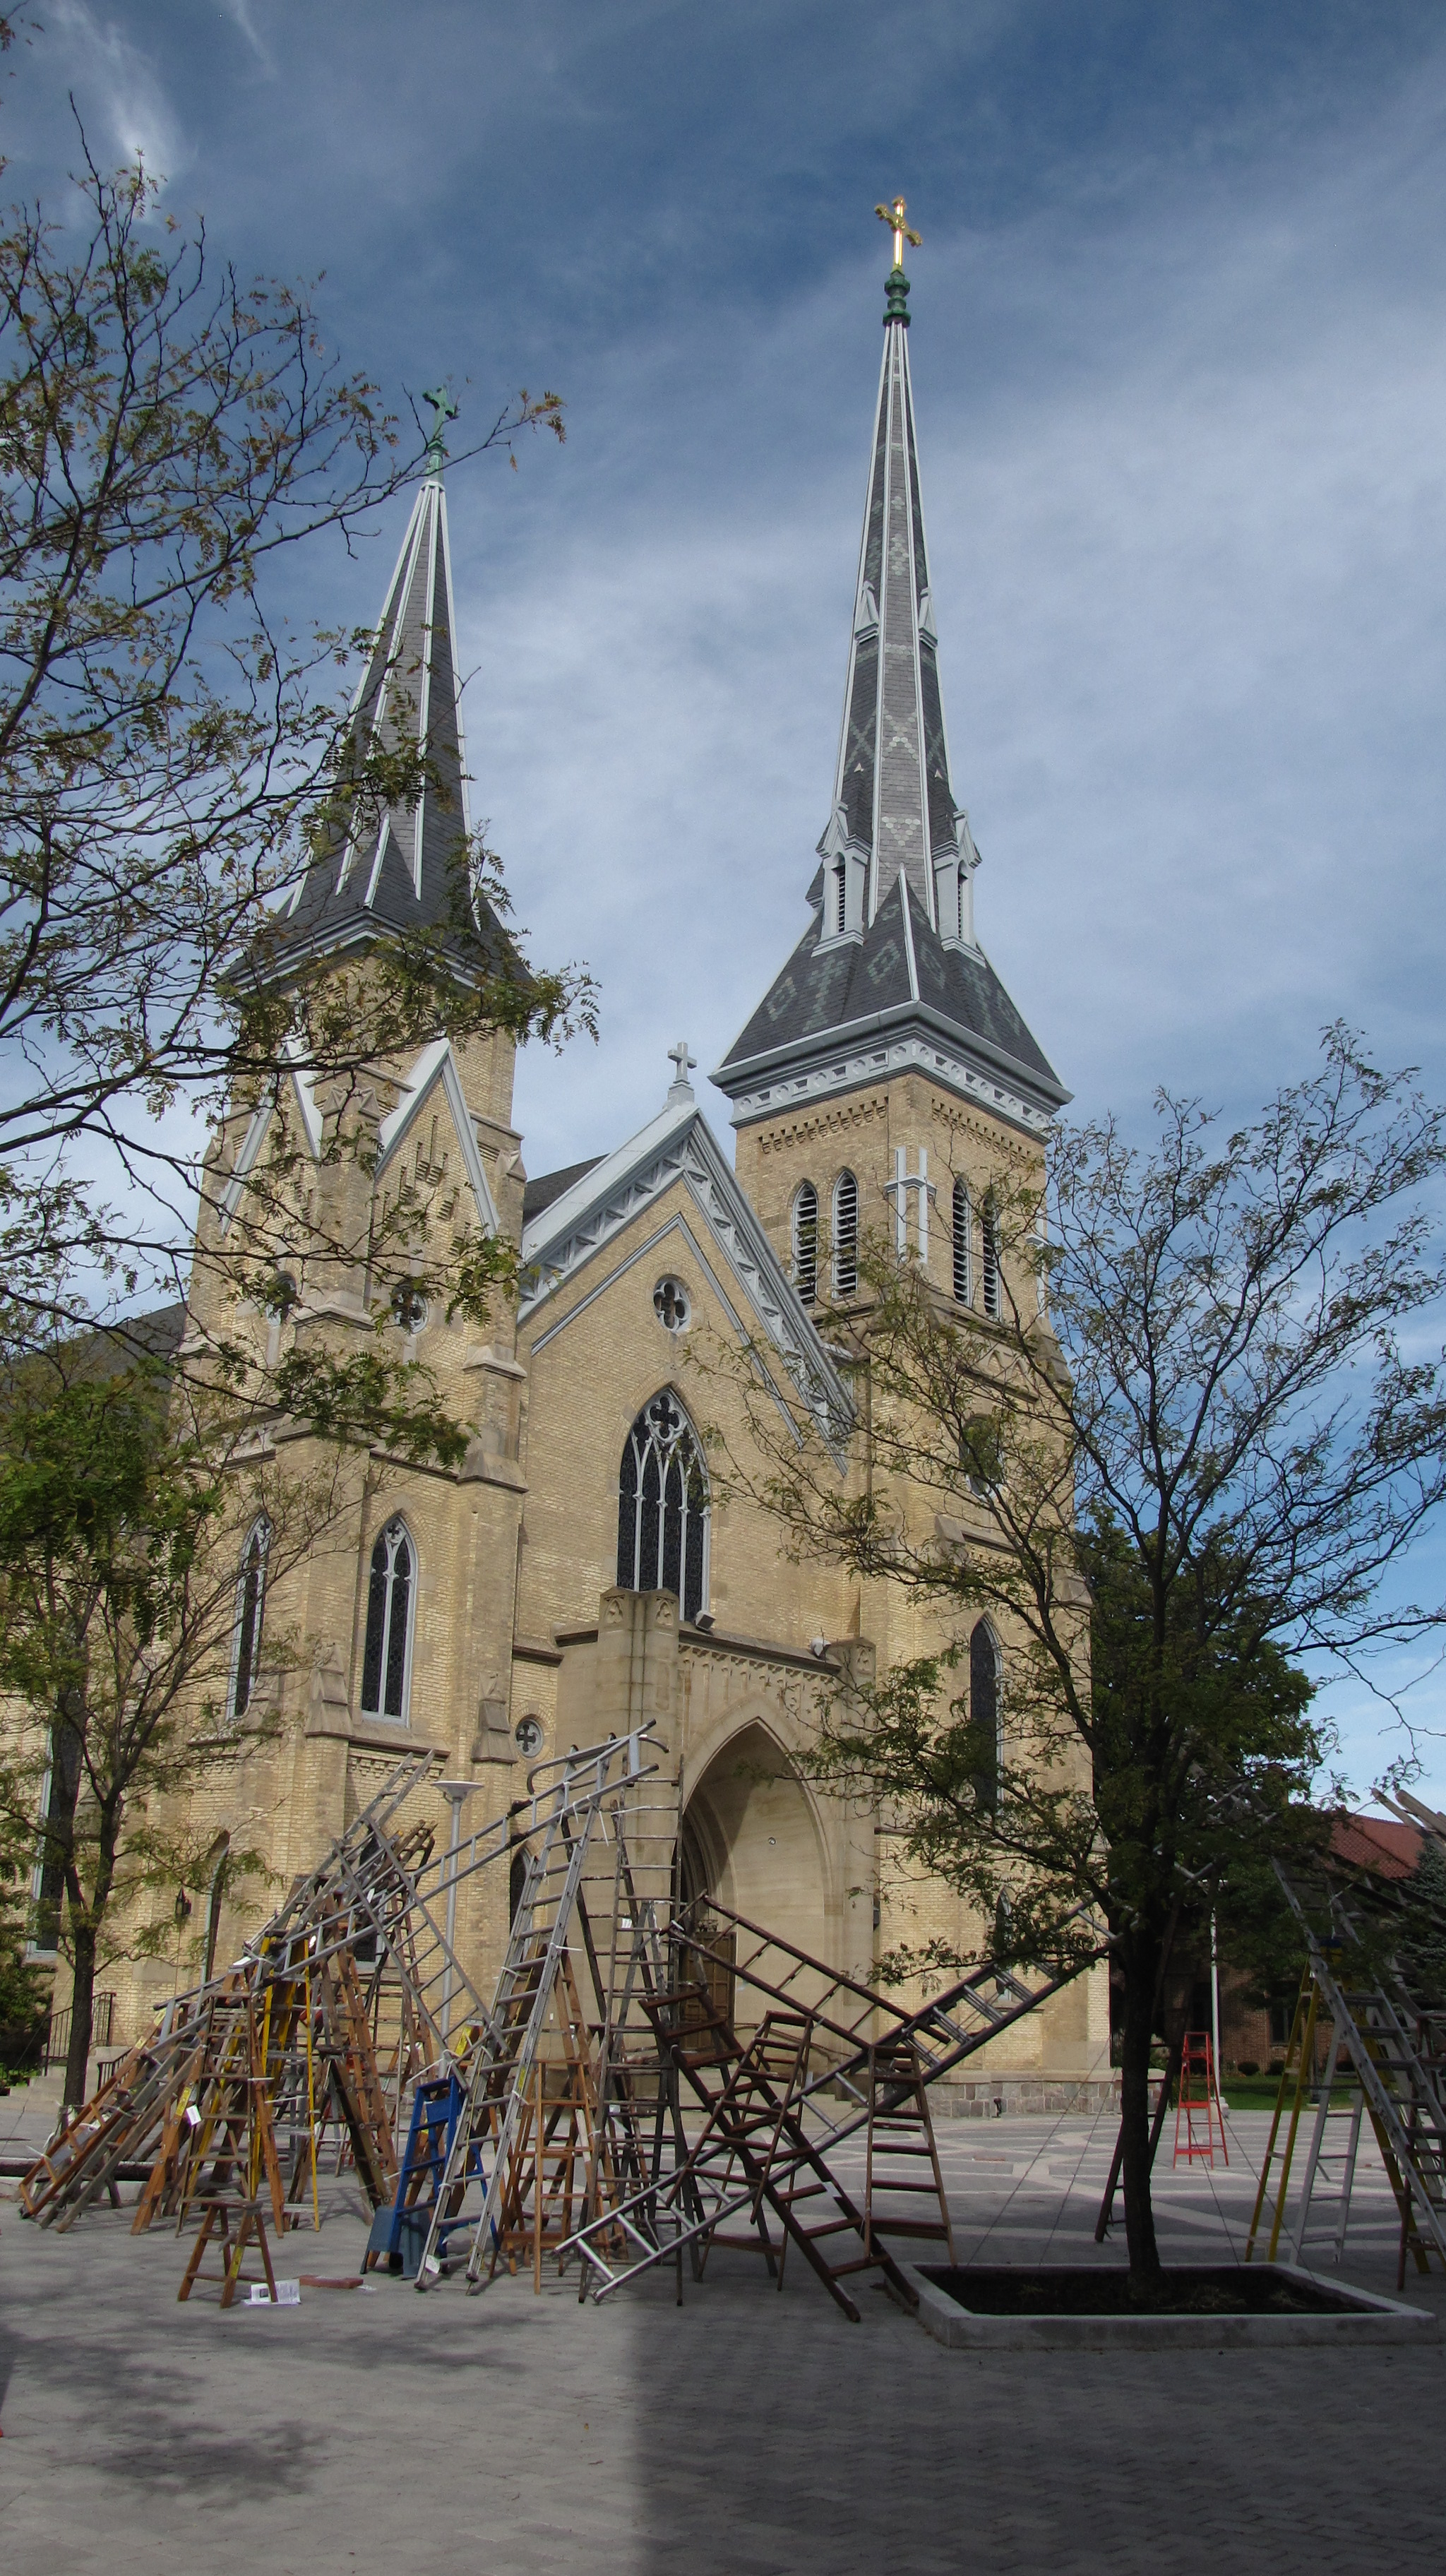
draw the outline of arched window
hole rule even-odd
[[[956,1301],[965,1305],[972,1303],[972,1241],[973,1215],[971,1198],[967,1183],[961,1178],[955,1178],[952,1199],[952,1272],[953,1294]]]
[[[858,1188],[856,1177],[848,1170],[837,1176],[833,1191],[833,1274],[835,1295],[841,1299],[855,1296],[858,1283]]]
[[[997,1810],[1002,1752],[1001,1729],[1001,1658],[997,1639],[987,1620],[979,1620],[970,1638],[970,1721],[978,1747],[978,1767],[973,1776],[977,1806],[991,1814]]]
[[[396,1517],[377,1538],[371,1558],[361,1701],[362,1713],[405,1723],[408,1716],[412,1631],[416,1585],[414,1548],[404,1522]]]
[[[619,1484],[617,1583],[622,1589],[671,1591],[679,1598],[683,1619],[693,1621],[705,1604],[707,1583],[708,1497],[706,1476],[696,1435],[672,1393],[665,1389],[646,1405],[635,1420],[622,1455]]]
[[[271,1527],[264,1514],[251,1527],[242,1554],[241,1571],[237,1586],[229,1703],[230,1716],[239,1720],[245,1713],[255,1687],[263,1625],[266,1569]]]
[[[997,1320],[1001,1312],[1001,1289],[997,1213],[991,1197],[985,1201],[981,1219],[982,1255],[981,1261],[983,1306],[986,1316]]]
[[[806,1180],[799,1185],[793,1204],[792,1228],[793,1279],[800,1299],[806,1304],[814,1302],[817,1283],[818,1232],[818,1195],[812,1182]]]

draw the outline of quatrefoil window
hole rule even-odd
[[[690,1299],[682,1283],[674,1277],[665,1277],[658,1282],[653,1294],[653,1306],[658,1318],[670,1332],[681,1332],[688,1326],[691,1315]]]

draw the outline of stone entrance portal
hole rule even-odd
[[[728,1741],[708,1765],[686,1804],[682,1828],[681,1878],[684,1900],[706,1895],[819,1957],[829,1953],[826,1861],[822,1837],[811,1799],[776,1738],[756,1720]]]

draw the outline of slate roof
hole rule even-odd
[[[479,963],[479,949],[498,963],[513,953],[489,908],[475,906],[468,886],[466,846],[470,825],[465,743],[459,697],[446,502],[440,471],[432,471],[419,490],[350,718],[356,748],[425,746],[428,781],[416,805],[395,804],[325,839],[260,949],[255,963],[263,975],[282,973],[305,957],[325,954],[392,932],[439,930],[460,965]]]
[[[593,1157],[557,1171],[528,1180],[524,1188],[523,1215],[525,1225],[540,1216],[580,1180],[596,1168],[602,1157]]]
[[[891,273],[832,814],[817,848],[822,862],[809,889],[813,921],[712,1078],[736,1102],[735,1121],[778,1108],[782,1094],[845,1090],[915,1062],[939,1080],[1039,1133],[1069,1095],[973,935],[970,885],[980,859],[964,811],[955,805],[939,684],[937,639],[923,519],[908,348],[907,280]]]
[[[955,806],[942,704],[916,445],[908,344],[907,282],[895,273],[891,290],[876,411],[835,786],[833,839],[859,848],[870,860],[868,910],[876,913],[902,867],[933,917],[933,868],[960,855],[962,816]]]
[[[938,937],[913,886],[908,884],[908,926],[903,917],[905,879],[902,872],[860,940],[823,940],[821,904],[810,928],[713,1077],[728,1091],[731,1077],[853,1032],[921,1017],[975,1041],[983,1058],[1032,1078],[1033,1086],[1061,1105],[1068,1095],[984,954],[947,945]]]

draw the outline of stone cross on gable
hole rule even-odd
[[[696,1068],[697,1060],[690,1054],[687,1042],[680,1038],[667,1053],[675,1068],[674,1080],[669,1089],[668,1097],[670,1101],[693,1098],[692,1089],[688,1079],[689,1072]]]

